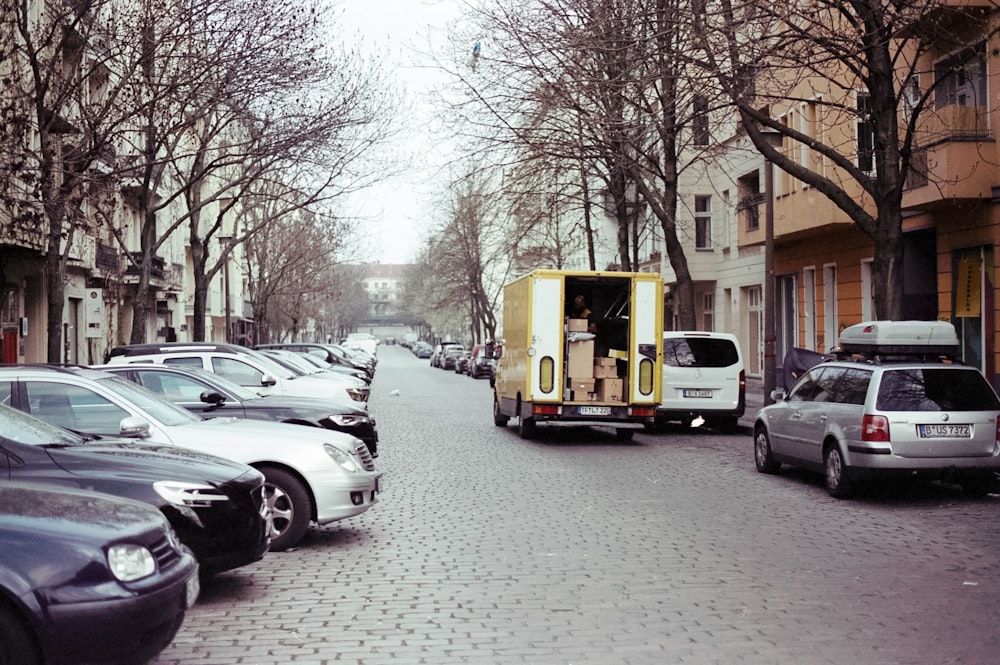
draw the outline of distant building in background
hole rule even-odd
[[[368,316],[358,328],[358,332],[368,332],[384,340],[394,338],[398,340],[421,333],[426,324],[421,320],[415,320],[403,310],[403,297],[406,287],[407,273],[414,267],[409,264],[363,264],[355,266],[370,303]]]

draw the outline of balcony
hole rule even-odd
[[[158,256],[153,256],[150,271],[150,284],[157,287],[165,287],[166,269],[166,260]],[[139,272],[137,267],[130,261],[126,267],[124,279],[124,283],[129,284],[137,284],[139,280]],[[129,256],[138,263],[142,258],[142,252],[129,252]]]
[[[920,116],[917,134],[918,144],[925,147],[931,147],[943,142],[954,141],[992,141],[992,132],[989,123],[989,110],[987,106],[950,105],[935,109],[926,109]]]
[[[901,30],[901,37],[912,38],[953,40],[955,35],[973,29],[984,29],[989,14],[993,9],[993,3],[988,0],[941,0],[917,18],[913,23]]]
[[[938,206],[949,205],[960,202],[990,199],[995,181],[995,170],[983,165],[996,163],[998,152],[986,107],[953,105],[924,112],[917,137],[920,148],[914,151],[911,173],[907,174],[903,203],[904,209],[912,211],[931,210]]]

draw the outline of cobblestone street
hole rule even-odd
[[[787,469],[775,477],[755,473],[749,432],[726,436],[700,429],[637,435],[631,443],[618,442],[610,429],[540,430],[536,441],[519,440],[514,427],[493,426],[489,382],[432,368],[400,347],[382,347],[370,405],[381,435],[378,464],[387,482],[380,502],[360,517],[313,530],[295,551],[270,554],[259,563],[207,580],[177,639],[153,662],[159,665],[346,663],[357,665],[468,664],[611,665],[733,664],[986,665],[1000,661],[1000,530],[996,518],[1000,498],[969,499],[954,487],[916,483],[867,493],[849,502],[829,498],[820,478]]]

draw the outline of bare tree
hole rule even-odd
[[[703,42],[704,69],[717,75],[722,90],[737,108],[743,127],[759,151],[783,171],[829,198],[873,243],[872,281],[875,312],[879,319],[895,319],[903,316],[903,283],[902,200],[908,177],[934,178],[923,163],[927,147],[943,137],[933,131],[935,107],[949,104],[947,87],[959,78],[969,81],[971,104],[984,118],[993,108],[985,93],[985,45],[995,30],[986,24],[986,9],[968,9],[936,0],[890,2],[883,0],[816,0],[810,3],[753,3],[745,5],[718,0],[694,24]],[[785,120],[783,113],[794,106],[812,109],[814,131]],[[934,53],[948,56],[948,71],[924,70]],[[781,147],[772,147],[764,132],[775,132],[782,138]],[[971,46],[969,35],[980,36]]]
[[[334,290],[329,278],[335,255],[342,245],[337,238],[343,234],[334,220],[318,218],[303,211],[296,214],[273,215],[270,207],[285,207],[274,193],[259,200],[250,199],[254,204],[248,211],[248,223],[258,230],[245,238],[244,245],[249,293],[256,323],[256,336],[259,343],[281,340],[287,331],[295,339],[306,320],[315,317],[315,310],[310,311],[306,306],[316,296],[332,297]],[[273,221],[264,225],[257,224],[256,215]]]
[[[100,0],[70,1],[54,0],[40,5],[29,0],[5,0],[0,6],[0,41],[2,52],[3,87],[0,99],[0,195],[8,221],[5,233],[16,246],[34,249],[44,254],[47,304],[47,359],[52,362],[62,361],[62,328],[67,263],[81,233],[96,233],[102,219],[110,219],[120,171],[116,170],[116,140],[128,126],[136,109],[129,104],[122,82],[139,70],[142,61],[134,56],[134,35],[123,25],[112,21],[110,4]]]
[[[149,271],[156,252],[175,231],[186,226],[193,268],[194,290],[193,336],[203,340],[205,329],[205,297],[209,282],[221,268],[232,248],[254,232],[284,215],[303,210],[325,216],[319,208],[350,187],[358,185],[357,175],[348,171],[369,146],[386,135],[393,109],[379,66],[348,52],[337,53],[327,46],[328,15],[293,2],[276,5],[258,0],[251,2],[216,2],[191,21],[206,30],[193,36],[182,60],[159,67],[164,79],[142,85],[137,93],[160,90],[168,93],[149,100],[141,169],[150,181],[149,195],[140,198],[141,248],[136,265],[141,278],[133,304],[132,342],[142,341],[149,298]],[[293,197],[275,200],[281,204],[269,206],[270,218],[255,213],[256,227],[245,223],[250,217],[243,214],[237,229],[227,228],[224,222],[269,192],[295,192]],[[156,215],[181,199],[185,211],[163,224]],[[223,236],[234,239],[219,253],[212,251],[212,242]],[[179,66],[186,77],[181,83],[166,83]],[[184,119],[171,125],[170,118]]]
[[[481,50],[474,73],[455,72],[472,92],[473,104],[486,107],[508,132],[500,137],[484,132],[492,141],[530,147],[520,153],[524,158],[563,162],[558,171],[579,171],[577,202],[582,204],[589,231],[590,179],[596,179],[618,225],[617,244],[620,267],[625,270],[637,269],[636,210],[644,200],[660,225],[672,267],[676,275],[680,325],[694,327],[693,285],[677,226],[679,174],[712,154],[691,132],[694,120],[705,120],[714,109],[699,100],[711,99],[717,84],[692,64],[693,33],[690,27],[694,14],[689,0],[660,0],[652,4],[638,0],[560,0],[550,2],[483,4],[473,19],[491,39]],[[481,121],[472,125],[477,129],[486,125]]]

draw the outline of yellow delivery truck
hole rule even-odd
[[[538,269],[504,286],[501,349],[494,382],[494,424],[505,427],[510,419],[515,418],[522,438],[532,438],[538,425],[600,425],[614,428],[619,438],[630,439],[634,431],[653,421],[660,398],[662,369],[663,281],[656,273],[572,271]]]

